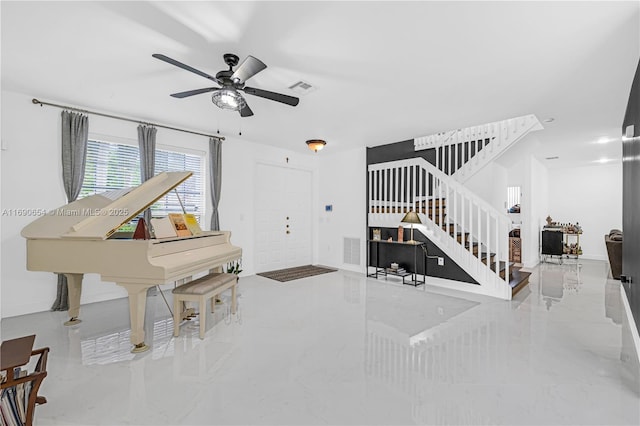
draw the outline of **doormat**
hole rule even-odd
[[[311,265],[290,268],[266,272],[256,274],[271,279],[282,282],[285,282],[307,277],[328,273],[337,271],[335,269]]]

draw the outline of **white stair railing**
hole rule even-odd
[[[518,117],[466,128],[420,137],[414,139],[414,151],[436,149],[436,168],[453,177],[460,182],[464,182],[474,174],[506,151],[508,147],[520,140],[531,131],[542,130],[543,126],[534,114]]]
[[[369,226],[398,226],[404,214],[412,209],[417,212],[425,227],[418,228],[427,232],[431,240],[474,279],[481,285],[483,294],[511,300],[511,289],[509,285],[508,236],[510,220],[507,215],[495,209],[464,186],[422,158],[402,160],[376,164],[368,166],[368,183]],[[500,277],[501,263],[504,267],[504,276]],[[477,243],[477,257],[473,252]],[[486,264],[481,261],[486,258]]]

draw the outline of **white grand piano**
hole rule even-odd
[[[161,239],[137,240],[122,237],[117,230],[192,175],[192,172],[163,172],[127,192],[98,194],[80,199],[50,212],[26,226],[21,233],[27,240],[27,269],[31,271],[46,271],[63,274],[67,277],[70,321],[64,324],[78,323],[83,273],[100,273],[102,281],[113,281],[127,290],[130,310],[132,352],[142,352],[149,349],[144,340],[144,323],[147,289],[156,285],[191,279],[192,275],[202,272],[208,272],[242,256],[242,249],[230,244],[230,231],[206,231],[196,236]]]

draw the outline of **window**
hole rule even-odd
[[[133,187],[140,185],[140,163],[138,147],[131,145],[92,140],[88,140],[87,154],[84,179],[79,198],[103,192]],[[204,209],[205,196],[202,173],[204,160],[204,155],[197,155],[157,149],[155,161],[155,174],[166,171],[190,171],[194,174],[176,189],[187,213],[193,213],[200,222]],[[171,212],[181,212],[182,208],[174,191],[171,191],[151,206],[152,216],[161,218]],[[133,231],[137,223],[137,218],[121,230]]]

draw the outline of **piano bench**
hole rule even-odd
[[[232,293],[232,298],[231,313],[236,314],[236,288],[238,279],[237,275],[229,273],[212,273],[177,287],[172,291],[174,308],[173,312],[174,332],[174,336],[179,336],[179,328],[182,317],[181,306],[184,301],[199,302],[199,308],[200,322],[199,335],[200,339],[204,339],[205,330],[206,314],[205,310],[207,300],[211,299],[211,312],[214,312],[215,304],[215,296],[219,295],[231,287]]]

